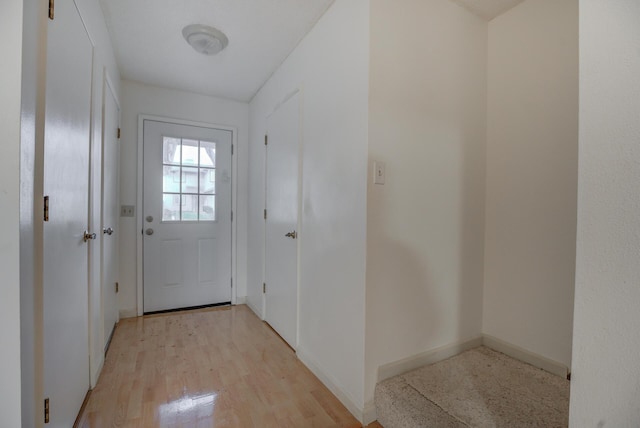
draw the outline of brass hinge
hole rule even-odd
[[[54,20],[54,8],[55,10],[54,0],[49,0],[48,15],[48,16],[50,20]]]
[[[265,220],[267,219],[267,209],[264,209],[264,211],[263,215]]]
[[[115,284],[115,292],[118,293],[119,291],[119,284],[117,281]]]
[[[49,196],[44,196],[44,221],[47,222],[49,221]]]
[[[120,139],[121,137],[121,128],[117,128],[117,138]]]
[[[46,398],[44,401],[44,421],[45,423],[49,423],[50,417],[50,409],[49,398]]]
[[[268,144],[268,137],[269,136],[265,135],[264,143],[266,147]]]
[[[266,283],[263,283],[263,293],[266,293]]]

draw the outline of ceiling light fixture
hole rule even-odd
[[[191,45],[195,51],[205,55],[216,55],[228,45],[228,39],[226,35],[220,31],[212,27],[199,24],[192,24],[183,28],[182,32],[183,36],[189,45]]]

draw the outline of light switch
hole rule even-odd
[[[383,185],[385,184],[385,164],[386,163],[378,161],[374,162],[374,184],[378,184]]]

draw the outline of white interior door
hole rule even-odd
[[[92,47],[74,2],[64,1],[56,4],[55,20],[48,22],[44,163],[44,194],[49,197],[49,219],[44,223],[43,248],[44,397],[50,400],[50,421],[48,427],[72,427],[90,385],[89,372],[88,315],[88,246],[92,242],[83,240],[88,221],[89,158],[92,63]]]
[[[144,313],[226,303],[231,303],[231,255],[232,131],[211,128],[145,120],[143,134],[144,165],[143,178],[143,271]]]
[[[266,221],[265,298],[266,308],[265,319],[293,349],[297,348],[297,254],[298,248],[297,244],[299,200],[299,96],[296,94],[279,107],[268,119],[268,143],[266,151],[266,199],[267,217]]]
[[[116,290],[116,283],[118,279],[119,266],[118,259],[118,232],[119,208],[118,199],[119,179],[119,148],[118,139],[119,117],[119,108],[112,89],[105,79],[104,98],[102,152],[102,205],[101,222],[102,244],[101,276],[104,328],[103,336],[104,340],[103,347],[105,351],[119,317]]]

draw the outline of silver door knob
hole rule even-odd
[[[154,234],[154,230],[151,228],[149,228],[145,230],[146,235],[150,236]]]
[[[96,233],[89,233],[89,232],[85,230],[83,234],[83,240],[84,242],[88,242],[90,240],[95,240],[97,236],[96,237]]]
[[[110,227],[108,228],[103,229],[103,234],[112,235],[114,232],[113,228]]]
[[[297,238],[297,234],[295,230],[293,231],[286,234],[285,233],[285,237],[288,237],[292,239],[296,239]]]

